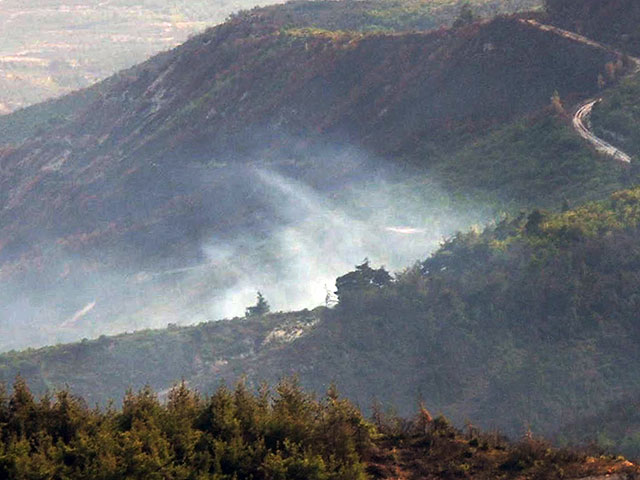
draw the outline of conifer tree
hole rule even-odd
[[[268,303],[260,291],[257,291],[257,301],[255,305],[247,308],[245,312],[245,316],[247,317],[260,316],[266,314],[270,312],[270,307]]]

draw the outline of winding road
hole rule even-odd
[[[593,108],[601,99],[592,99],[581,105],[573,116],[573,126],[577,133],[584,139],[591,143],[595,150],[616,160],[631,164],[631,157],[627,154],[604,140],[598,137],[591,131],[589,118]]]
[[[626,163],[631,163],[631,157],[626,153],[595,135],[591,129],[590,116],[595,105],[601,101],[601,98],[591,98],[580,104],[573,116],[572,124],[578,134],[592,145],[597,152],[610,157],[615,160]],[[569,31],[553,26],[543,24],[531,19],[520,19],[521,23],[532,26],[541,30],[554,33],[563,37],[613,54],[622,58],[622,53],[603,44],[573,32]],[[640,59],[628,56],[629,60],[635,65],[629,75],[634,75],[640,72]]]

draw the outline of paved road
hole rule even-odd
[[[631,157],[627,154],[604,140],[598,137],[591,131],[589,118],[593,108],[601,99],[590,100],[580,106],[574,115],[572,124],[577,133],[583,138],[592,144],[593,147],[599,152],[621,162],[631,163]]]
[[[614,159],[626,163],[631,163],[631,157],[627,154],[604,140],[596,136],[591,129],[591,125],[589,119],[594,106],[602,100],[591,98],[580,105],[574,115],[572,123],[575,130],[581,137],[590,143],[597,151]],[[603,50],[621,57],[622,53],[603,44],[573,32],[568,31],[554,26],[543,24],[531,19],[520,19],[520,22],[532,26],[541,30],[551,32],[561,36],[586,45]],[[634,67],[630,74],[631,76],[640,72],[640,59],[628,56],[629,60],[634,63]]]

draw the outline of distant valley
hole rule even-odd
[[[0,116],[0,351],[0,379],[9,384],[21,374],[38,395],[67,386],[93,404],[120,400],[128,388],[153,387],[165,401],[176,379],[205,393],[242,378],[249,389],[295,374],[304,388],[322,394],[334,383],[363,409],[390,406],[408,416],[418,407],[427,425],[435,421],[426,409],[447,414],[457,426],[468,420],[515,437],[525,434],[523,457],[499,464],[505,479],[535,465],[533,447],[537,433],[568,444],[593,443],[640,458],[640,424],[633,410],[640,395],[637,312],[640,305],[640,150],[636,29],[640,14],[627,0],[588,1],[496,2],[293,2],[241,11],[172,48],[76,92]],[[465,440],[446,428],[441,431],[460,445],[475,442],[472,424]],[[140,402],[156,405],[150,390],[141,391]],[[125,396],[123,415],[135,399]]]
[[[172,2],[168,4],[160,1],[137,2],[128,0],[111,0],[107,1],[87,0],[72,2],[35,0],[27,3],[16,0],[6,0],[0,6],[0,30],[3,40],[0,50],[0,114],[5,113],[88,86],[124,68],[130,67],[156,53],[172,48],[208,27],[222,22],[230,15],[244,9],[267,3],[278,3],[241,0],[221,1],[205,0]],[[451,22],[462,2],[437,1],[426,3],[415,2],[411,9],[421,14],[420,24],[423,28]],[[485,16],[535,5],[538,0],[522,0],[505,5],[495,0],[477,2]],[[383,14],[379,22],[372,16],[369,23],[372,28],[391,28],[385,21],[383,12],[399,11],[402,7],[398,2],[384,0],[370,3],[378,5],[378,11]],[[367,10],[356,5],[354,9]]]
[[[9,313],[6,325],[41,325],[37,330],[16,329],[10,348],[26,344],[16,337],[37,331],[43,339],[68,340],[137,328],[164,326],[177,317],[184,323],[240,314],[259,288],[267,291],[276,308],[312,307],[321,303],[336,276],[365,258],[399,270],[434,249],[442,238],[468,226],[485,222],[493,211],[513,202],[522,206],[541,198],[541,191],[516,201],[516,188],[528,189],[524,170],[497,190],[478,182],[485,175],[447,161],[452,154],[465,162],[481,137],[499,145],[498,132],[550,103],[549,92],[559,88],[569,96],[590,94],[609,54],[507,19],[426,33],[371,33],[313,30],[303,14],[314,4],[294,4],[243,13],[176,48],[86,90],[15,113],[0,120],[6,144],[2,157],[2,251],[4,291]],[[350,18],[338,15],[347,3],[322,3],[326,20]],[[576,69],[556,74],[553,66],[572,56]],[[594,169],[601,168],[584,148],[576,159]],[[550,57],[521,55],[529,49],[554,51]],[[537,121],[554,131],[554,120],[544,113]],[[288,26],[288,12],[300,18],[301,27]],[[548,184],[550,195],[566,195],[564,188]],[[538,72],[536,84],[529,83],[531,66]],[[495,89],[502,89],[507,96],[495,96]],[[492,88],[472,88],[494,82]],[[390,75],[403,70],[400,79]],[[461,82],[448,81],[455,74]]]
[[[4,113],[85,87],[119,70],[137,63],[158,52],[172,48],[206,27],[220,22],[238,9],[255,6],[252,2],[179,1],[168,4],[164,2],[138,2],[123,0],[115,0],[100,2],[91,0],[71,2],[34,0],[29,2],[9,0],[0,4],[0,29],[3,39],[0,49],[0,113]]]

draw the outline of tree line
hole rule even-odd
[[[370,446],[372,427],[355,407],[340,397],[334,388],[329,389],[325,399],[319,400],[301,390],[295,380],[282,380],[273,391],[264,386],[258,393],[250,392],[242,381],[233,389],[222,386],[210,397],[203,398],[182,382],[169,391],[164,404],[150,388],[126,395],[120,410],[91,408],[84,401],[65,390],[36,399],[23,379],[18,377],[9,396],[4,387],[0,393],[0,479],[60,479],[113,480],[117,479],[174,480],[234,479],[275,480],[356,480],[366,478],[361,458]]]

